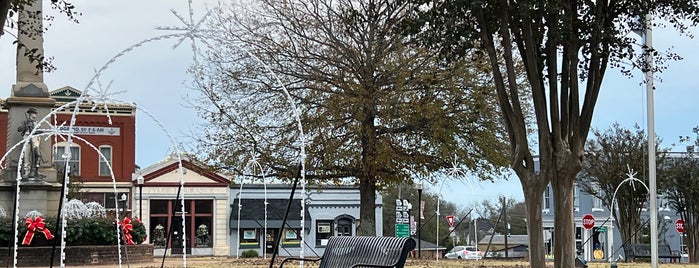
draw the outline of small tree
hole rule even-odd
[[[628,184],[620,184],[630,176],[629,172],[633,171],[637,179],[648,181],[644,176],[648,173],[647,160],[647,135],[637,124],[633,130],[624,129],[616,122],[607,131],[592,130],[594,139],[588,140],[586,150],[585,158],[581,172],[578,177],[582,191],[602,200],[605,207],[612,210],[616,225],[619,229],[622,240],[631,243],[640,243],[637,230],[642,227],[641,211],[648,198],[648,192],[645,187],[638,185],[634,187],[633,183],[639,183],[635,181]],[[661,152],[656,157],[657,166],[663,166],[664,157],[665,153]],[[655,143],[660,145],[660,139]],[[616,199],[613,198],[616,191]]]
[[[680,143],[689,143],[687,152],[669,159],[664,167],[666,180],[660,181],[659,186],[660,191],[669,199],[671,205],[677,212],[684,221],[684,240],[687,245],[687,252],[689,255],[689,260],[694,263],[698,262],[697,257],[699,257],[699,247],[698,243],[699,235],[699,155],[695,150],[699,144],[699,127],[695,127],[693,131],[698,137],[692,140],[688,137],[681,137]]]

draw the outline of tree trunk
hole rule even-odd
[[[571,268],[575,267],[575,260],[576,256],[574,212],[573,200],[574,194],[574,178],[575,174],[572,175],[556,172],[551,181],[554,203],[553,201],[555,215],[554,220],[554,259],[554,268]]]
[[[543,234],[542,212],[543,198],[543,191],[533,185],[529,185],[522,183],[526,206],[527,220],[526,222],[529,236],[529,245],[545,245]],[[545,246],[535,246],[533,247],[529,247],[529,258],[531,267],[546,267],[545,256]]]
[[[684,242],[687,246],[687,251],[690,264],[691,263],[699,263],[697,259],[699,256],[699,247],[697,247],[697,238],[699,238],[699,231],[696,225],[699,221],[696,210],[692,213],[687,213],[688,216],[685,219],[685,233],[687,234],[684,238]],[[690,225],[687,224],[688,220],[689,218]]]
[[[360,184],[360,194],[361,198],[360,207],[360,218],[361,220],[359,225],[357,228],[357,235],[366,236],[376,236],[376,226],[375,211],[376,207],[375,203],[376,197],[376,187],[373,180],[367,179],[362,179],[362,181]]]

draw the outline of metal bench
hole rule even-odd
[[[416,243],[412,238],[361,236],[332,236],[329,240],[324,252],[320,258],[304,258],[292,257],[286,258],[280,263],[280,268],[282,268],[287,261],[295,260],[314,261],[320,261],[319,268],[339,268],[362,267],[388,267],[403,268],[409,252],[415,249]]]
[[[627,260],[630,258],[634,263],[637,258],[651,258],[651,244],[625,244],[623,246],[625,254]],[[673,262],[680,258],[680,256],[672,253],[670,246],[666,244],[659,244],[658,247],[658,258],[671,259]]]

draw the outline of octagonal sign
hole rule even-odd
[[[585,214],[582,218],[582,224],[585,229],[591,229],[593,228],[595,224],[595,220],[593,215],[589,214]]]

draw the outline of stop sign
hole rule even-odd
[[[582,218],[582,224],[585,229],[591,229],[593,228],[595,224],[595,220],[593,215],[589,214],[585,214]]]
[[[677,219],[675,222],[675,226],[676,230],[680,233],[684,233],[684,221],[681,219]]]

